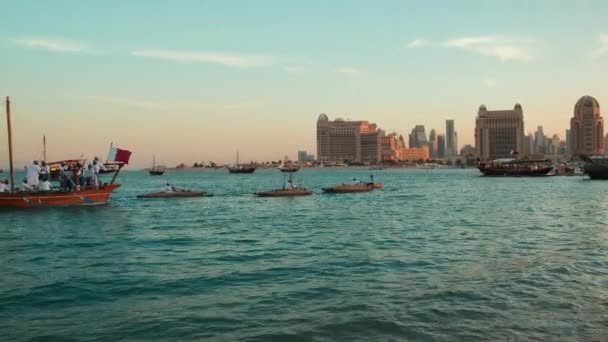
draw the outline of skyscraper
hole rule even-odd
[[[475,132],[476,150],[478,158],[484,160],[488,160],[507,157],[511,156],[513,151],[523,151],[524,126],[523,117],[523,110],[520,104],[516,104],[513,110],[504,110],[488,111],[484,104],[479,107]]]
[[[437,158],[444,158],[446,157],[445,152],[445,146],[446,140],[445,135],[441,134],[440,133],[437,137]]]
[[[534,152],[534,137],[532,133],[530,133],[524,137],[523,147],[523,151],[522,151],[525,156],[531,156]]]
[[[308,160],[308,156],[307,151],[298,151],[298,162],[303,163],[307,161]]]
[[[376,124],[365,121],[346,121],[339,118],[331,122],[325,114],[320,114],[317,123],[317,156],[319,161],[324,162],[342,162],[347,161],[361,163],[375,163],[380,161],[381,155],[381,143],[380,139],[384,132],[378,128]]]
[[[457,156],[458,154],[456,139],[456,134],[455,129],[454,120],[446,120],[446,134],[445,138],[446,140],[446,144],[445,151],[446,157],[450,157]]]
[[[600,113],[600,107],[598,101],[594,98],[590,96],[583,96],[575,105],[570,129],[571,135],[571,152],[573,157],[577,157],[581,155],[604,155],[604,140],[603,119]]]
[[[548,140],[544,133],[543,128],[544,127],[538,125],[537,130],[535,133],[534,143],[534,147],[533,152],[536,153],[543,154],[548,153]]]
[[[437,137],[435,129],[431,129],[429,136],[429,155],[431,159],[433,158],[437,158]]]
[[[424,125],[416,125],[409,136],[409,147],[421,147],[424,145],[428,143]]]

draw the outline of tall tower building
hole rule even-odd
[[[454,120],[446,120],[446,145],[445,149],[446,157],[450,157],[458,155],[458,152],[456,144],[456,136],[454,124]]]
[[[441,134],[440,133],[437,137],[437,158],[444,158],[446,157],[445,150],[446,143],[446,139],[445,135]]]
[[[574,112],[571,122],[570,132],[571,136],[571,152],[573,157],[577,157],[581,155],[604,155],[604,140],[603,119],[600,113],[600,107],[598,101],[594,98],[590,96],[584,96],[575,103]]]
[[[380,161],[381,155],[381,138],[385,133],[378,128],[376,124],[365,121],[346,121],[339,118],[331,122],[326,114],[320,114],[317,123],[317,156],[319,161],[324,162],[342,162],[347,161],[361,163],[375,163]]]
[[[431,159],[433,158],[437,158],[437,135],[435,129],[431,129],[429,136],[429,155]]]
[[[417,147],[421,147],[426,144],[428,143],[424,125],[416,125],[409,136],[409,147],[412,148]]]
[[[516,104],[513,110],[502,110],[488,111],[484,104],[479,107],[478,114],[476,121],[475,136],[477,157],[483,160],[490,160],[500,158],[506,158],[511,156],[513,151],[519,152],[523,150],[524,131],[523,110],[520,104]]]

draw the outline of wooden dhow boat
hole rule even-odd
[[[283,163],[277,168],[282,172],[295,172],[299,171],[300,167],[300,166],[295,164],[291,161],[289,160],[287,156],[285,156]]]
[[[79,171],[78,164],[75,160],[68,160],[50,163],[55,164],[64,165],[65,169],[64,173],[66,180],[70,182],[75,190],[71,191],[20,191],[16,189],[13,162],[13,152],[11,118],[10,103],[10,98],[6,97],[6,109],[8,136],[9,158],[10,186],[9,192],[4,192],[0,193],[0,207],[42,207],[65,206],[79,206],[98,205],[107,203],[112,192],[121,186],[115,183],[117,177],[121,169],[127,162],[131,152],[124,150],[118,150],[119,154],[113,154],[118,157],[114,164],[118,166],[110,183],[105,183],[98,186],[80,186],[78,171]],[[123,161],[117,160],[122,158]]]
[[[237,153],[236,164],[231,166],[227,167],[228,171],[233,174],[249,174],[253,173],[256,169],[255,165],[249,164],[251,165],[245,165],[239,164],[239,154],[237,150]]]
[[[284,179],[284,183],[283,188],[267,191],[263,191],[254,194],[260,197],[290,197],[305,196],[312,195],[312,191],[303,188],[299,188],[295,185],[293,181],[292,172],[289,172],[289,179],[287,180]]]
[[[499,159],[488,162],[480,162],[477,167],[484,176],[495,176],[518,177],[537,177],[548,176],[554,168],[551,164],[551,160],[520,160],[513,158],[505,158],[503,159]]]
[[[149,171],[149,174],[153,176],[160,176],[164,174],[166,170],[165,166],[161,165],[156,165],[155,155],[153,155],[153,162],[152,167]]]

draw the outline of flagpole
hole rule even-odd
[[[10,107],[10,97],[6,96],[6,110],[7,122],[8,136],[9,158],[10,175],[11,181],[11,192],[14,192],[15,188],[14,174],[13,161],[13,157],[12,134],[11,116]]]

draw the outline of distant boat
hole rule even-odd
[[[156,165],[155,158],[155,154],[153,157],[153,165],[151,169],[149,170],[149,174],[153,176],[159,176],[164,174],[166,170],[165,166],[161,165]]]
[[[281,172],[297,172],[300,168],[300,166],[294,164],[292,161],[288,160],[288,158],[286,155],[283,162],[278,168]]]
[[[249,174],[253,173],[256,169],[256,167],[250,164],[251,165],[243,165],[239,164],[239,153],[237,150],[236,164],[232,166],[227,167],[229,172],[235,174]]]
[[[284,177],[284,183],[282,188],[268,191],[264,191],[255,193],[258,197],[286,197],[307,196],[312,194],[312,191],[305,189],[297,187],[294,182],[292,176],[293,172],[289,172],[289,178],[287,181]]]
[[[159,192],[146,194],[142,195],[138,195],[137,198],[175,198],[196,197],[210,197],[214,195],[204,191],[188,190],[179,190],[181,191],[167,192]]]

